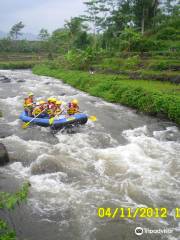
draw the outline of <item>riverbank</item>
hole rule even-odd
[[[119,103],[124,105],[152,115],[160,115],[166,117],[180,125],[180,86],[172,83],[146,80],[131,80],[126,76],[120,75],[92,74],[87,73],[89,72],[77,71],[73,71],[58,69],[52,69],[46,65],[38,65],[33,68],[33,73],[40,75],[44,75],[54,77],[60,79],[69,84],[81,90],[89,93],[94,96],[100,97],[110,102]]]
[[[28,69],[33,68],[36,64],[40,63],[36,61],[37,62],[33,61],[11,61],[9,62],[0,62],[0,69]]]
[[[43,62],[48,59],[48,58],[47,54],[31,54],[11,53],[0,53],[0,69],[28,69],[34,67],[34,66]]]

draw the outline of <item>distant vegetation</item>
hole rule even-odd
[[[46,29],[41,29],[39,33],[39,41],[30,42],[25,40],[17,41],[18,37],[22,34],[21,32],[24,27],[24,23],[20,22],[12,26],[9,32],[9,37],[0,41],[0,52],[41,52],[43,51],[51,53],[55,52],[61,54],[65,54],[69,52],[69,50],[77,50],[86,51],[86,49],[94,49],[98,52],[102,50],[109,53],[115,53],[124,51],[129,52],[169,51],[174,52],[180,51],[180,20],[179,16],[180,10],[178,1],[174,0],[153,0],[88,0],[84,3],[86,7],[85,15],[74,17],[65,23],[64,27],[56,30],[50,35]]]
[[[180,6],[179,1],[172,0],[88,0],[84,3],[86,6],[85,14],[72,18],[66,22],[63,28],[56,29],[51,35],[46,29],[41,29],[39,33],[39,41],[18,41],[16,37],[21,30],[24,25],[23,23],[18,23],[13,26],[10,32],[15,29],[19,31],[9,35],[9,37],[0,41],[0,57],[3,54],[10,56],[17,53],[39,56],[42,55],[47,56],[24,63],[17,59],[15,64],[9,60],[0,61],[0,68],[33,67],[35,65],[34,72],[40,74],[58,77],[77,87],[94,95],[103,97],[107,100],[121,103],[152,114],[162,113],[170,119],[180,123],[179,108],[179,88],[175,85],[167,83],[161,83],[158,81],[169,82],[176,84],[180,83]],[[87,72],[94,72],[93,78]],[[36,66],[38,61],[41,66]]]

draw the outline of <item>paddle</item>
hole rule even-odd
[[[93,116],[87,116],[89,120],[93,121],[93,122],[97,121],[97,117],[92,115]],[[82,112],[78,111],[80,112],[78,113],[84,113]]]
[[[88,119],[94,122],[97,121],[97,117],[95,116],[88,116]]]
[[[35,119],[46,110],[48,109],[45,109],[37,115],[35,116],[37,117],[35,117],[30,121],[23,124],[22,127],[24,129],[26,129],[33,120]]]
[[[63,112],[63,109],[61,112],[57,114],[53,117],[49,119],[49,125],[53,125],[55,118]]]

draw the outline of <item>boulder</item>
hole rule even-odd
[[[17,80],[18,83],[22,83],[26,81],[22,79],[21,80]]]
[[[5,76],[0,75],[2,76],[0,76],[0,81],[3,83],[7,83],[11,82],[11,79],[10,79]]]
[[[9,158],[8,153],[5,146],[1,143],[0,144],[0,166],[2,166],[8,163],[9,162]]]

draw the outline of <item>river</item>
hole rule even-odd
[[[9,165],[0,168],[0,190],[14,190],[27,180],[31,183],[30,193],[27,204],[17,209],[12,216],[19,238],[30,240],[55,240],[59,239],[66,240],[129,240],[140,239],[134,232],[136,227],[152,229],[172,228],[172,233],[164,234],[143,234],[142,240],[154,239],[178,240],[180,235],[180,221],[175,216],[174,208],[180,207],[180,132],[175,123],[138,113],[134,110],[117,104],[112,104],[75,89],[54,78],[33,75],[30,70],[1,70],[0,75],[6,76],[9,80],[0,82],[0,108],[3,113],[3,118],[0,118],[0,140],[7,148],[11,161]],[[76,97],[80,103],[80,109],[88,114],[97,116],[98,122],[88,121],[87,125],[71,130],[65,130],[54,133],[48,128],[33,126],[25,130],[21,128],[22,122],[17,118],[22,111],[23,99],[30,92],[34,92],[36,99],[53,96],[67,102]],[[168,209],[168,218],[138,218],[134,219],[106,218],[98,218],[97,213],[98,207],[125,208],[129,207],[134,210],[141,207],[159,208],[163,207]]]

